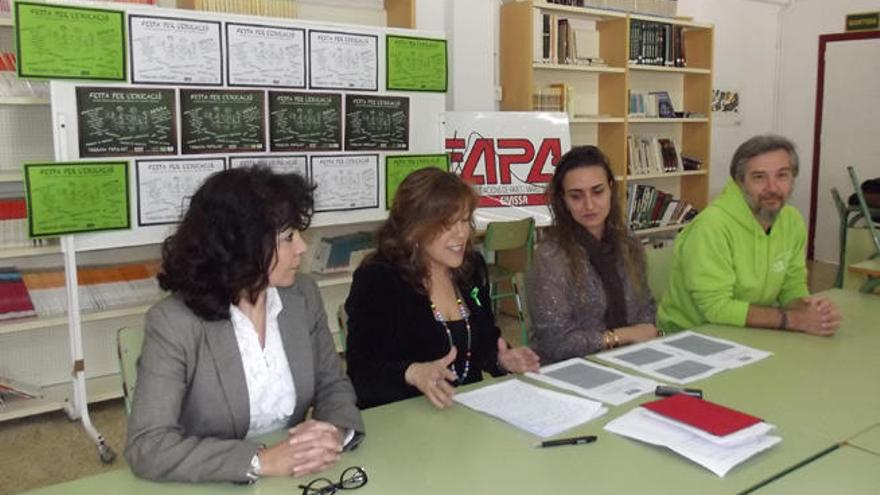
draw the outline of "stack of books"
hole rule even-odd
[[[264,16],[279,17],[296,17],[296,2],[289,0],[177,0],[177,7],[196,10],[233,13]]]
[[[151,303],[159,299],[162,294],[155,277],[160,267],[158,262],[142,262],[115,266],[84,268],[78,271],[79,295],[81,311],[96,311],[128,306]],[[64,270],[28,271],[22,274],[22,279],[38,316],[52,316],[66,313],[67,301]]]
[[[671,138],[653,137],[627,136],[628,170],[629,175],[647,175],[679,172],[684,170],[682,158],[675,143]]]
[[[49,245],[49,239],[32,239],[28,237],[27,216],[27,211],[26,204],[24,199],[19,198],[17,199],[0,199],[0,249],[9,248]]]
[[[36,312],[27,288],[19,271],[14,268],[8,267],[0,268],[0,320],[6,320],[25,317],[35,316]]]
[[[628,195],[626,217],[631,230],[639,230],[687,223],[697,215],[698,211],[694,206],[687,202],[676,198],[670,193],[662,191],[650,185],[634,184],[630,183],[627,188]]]
[[[782,441],[780,437],[769,435],[776,427],[748,414],[695,397],[681,394],[644,404],[606,424],[605,430],[654,445],[664,446],[711,471],[720,477],[725,476],[733,467]]]

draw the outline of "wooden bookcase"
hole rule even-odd
[[[573,115],[570,120],[572,145],[595,144],[607,154],[623,191],[630,182],[647,183],[675,195],[701,209],[707,205],[711,142],[711,102],[713,55],[713,25],[589,8],[568,7],[537,1],[506,3],[501,9],[500,42],[502,110],[534,111],[533,95],[551,84],[563,83],[574,88]],[[541,63],[535,52],[541,34],[541,14],[550,14],[588,26],[599,33],[599,54],[605,66]],[[688,67],[637,65],[629,62],[630,24],[633,20],[652,21],[682,26]],[[673,138],[682,154],[701,160],[701,170],[635,176],[627,174],[627,139],[628,135],[668,136]],[[698,115],[684,118],[633,118],[628,113],[629,93],[631,91],[668,91],[676,109]],[[651,236],[678,231],[679,225],[638,231]]]

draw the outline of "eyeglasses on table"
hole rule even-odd
[[[302,495],[330,495],[334,494],[339,490],[345,490],[356,489],[366,485],[368,479],[366,471],[362,467],[353,466],[344,470],[339,477],[339,481],[335,483],[327,478],[317,478],[304,485],[298,485],[302,490]]]

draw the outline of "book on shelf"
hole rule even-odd
[[[682,165],[682,169],[686,171],[693,171],[702,169],[702,161],[694,157],[682,155],[681,158]]]
[[[686,67],[687,65],[683,35],[684,31],[682,26],[659,22],[634,19],[630,21],[630,44],[629,63],[637,65],[650,65],[670,67]]]
[[[628,175],[649,175],[679,172],[683,170],[682,158],[675,143],[671,138],[661,137],[635,136],[627,136]]]
[[[35,316],[36,312],[27,288],[19,271],[11,267],[0,267],[0,320],[5,320]]]
[[[159,269],[159,263],[152,261],[111,266],[80,268],[77,273],[80,307],[82,311],[95,311],[151,303],[159,299],[162,293],[155,277]],[[65,313],[67,308],[67,296],[64,271],[59,269],[28,271],[22,273],[22,279],[33,304],[36,315],[43,317],[56,316]]]
[[[698,213],[697,209],[691,204],[653,186],[649,185],[629,183],[627,187],[627,204],[626,217],[630,228],[636,231],[646,229],[687,223]]]
[[[369,250],[375,248],[375,240],[372,234],[365,232],[354,233],[322,238],[315,250],[311,268],[313,272],[322,274],[342,272],[350,270],[353,253],[360,251]]]
[[[22,198],[14,198],[10,199],[0,199],[0,249],[49,245],[51,241],[47,239],[32,239],[28,237],[27,218],[27,209],[25,200]]]
[[[631,118],[676,118],[680,112],[676,112],[670,96],[667,91],[640,92],[634,91],[629,91],[629,100],[628,113]]]
[[[607,65],[599,55],[599,34],[589,22],[582,19],[563,17],[553,13],[546,13],[535,9],[534,16],[534,31],[541,34],[534,37],[533,58],[536,63],[606,66]]]

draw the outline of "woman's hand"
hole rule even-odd
[[[455,360],[457,353],[457,349],[454,345],[446,356],[434,361],[411,364],[406,370],[404,378],[407,384],[415,387],[424,394],[433,405],[439,409],[451,407],[454,389],[449,382],[457,379],[456,375],[448,368]]]
[[[329,423],[313,420],[308,420],[287,431],[289,435],[287,439],[260,452],[261,471],[263,476],[300,476],[324,470],[337,462],[342,451],[342,435],[338,428]]]
[[[498,361],[504,370],[514,373],[537,372],[540,366],[540,358],[534,351],[527,347],[509,348],[507,343],[504,339],[499,337],[497,342],[498,350]]]
[[[645,323],[614,329],[614,333],[618,336],[619,342],[622,345],[632,344],[649,340],[658,336],[656,325]]]

